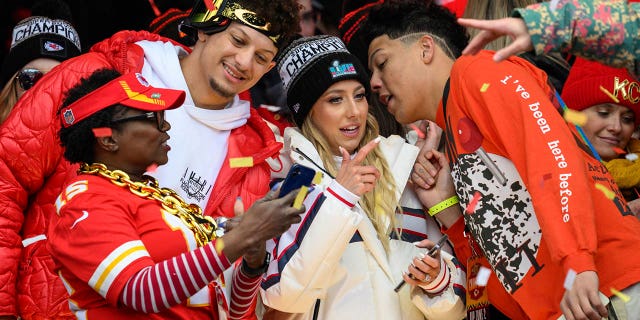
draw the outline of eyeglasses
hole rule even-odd
[[[27,90],[34,86],[36,82],[42,78],[43,72],[37,69],[29,68],[20,71],[16,76],[18,83],[23,90]]]
[[[165,132],[164,127],[165,118],[164,117],[164,111],[157,111],[155,112],[147,112],[143,114],[124,118],[113,120],[110,122],[113,124],[121,123],[131,121],[138,121],[142,120],[142,121],[154,119],[156,122],[157,127],[160,132]]]

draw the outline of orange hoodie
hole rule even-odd
[[[579,272],[590,270],[598,272],[601,292],[611,297],[611,287],[620,290],[640,281],[640,257],[635,253],[640,243],[640,222],[633,216],[604,165],[593,158],[559,113],[552,89],[547,86],[547,75],[519,57],[495,64],[492,60],[492,52],[485,51],[475,56],[464,56],[456,61],[451,71],[448,95],[437,116],[438,125],[444,128],[447,140],[446,153],[452,167],[452,174],[462,207],[466,207],[475,197],[479,201],[472,212],[464,214],[465,224],[494,270],[488,286],[489,298],[497,308],[511,318],[554,319],[561,315],[559,306],[564,290],[563,283],[569,269]],[[462,236],[463,227],[461,221],[447,231],[456,246],[456,252],[463,264],[470,255],[467,240]],[[498,171],[484,159],[483,150],[488,154]]]

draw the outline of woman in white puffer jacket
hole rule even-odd
[[[278,239],[268,242],[267,249],[273,257],[262,285],[261,296],[265,308],[264,319],[460,319],[465,317],[464,289],[465,273],[449,253],[441,251],[434,257],[424,256],[427,249],[443,235],[410,188],[406,186],[419,150],[396,135],[386,138],[378,137],[378,124],[368,112],[367,96],[369,92],[367,73],[355,56],[349,53],[337,37],[319,36],[295,40],[283,53],[277,65],[287,93],[288,104],[298,128],[287,128],[284,135],[285,145],[282,157],[285,169],[295,162],[323,173],[322,179],[314,185],[304,201],[306,210],[301,223],[294,225]],[[411,274],[414,279],[404,276],[409,284],[397,292],[393,289],[403,279],[403,273]]]

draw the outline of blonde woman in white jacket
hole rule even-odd
[[[298,163],[324,173],[322,181],[313,186],[304,203],[306,210],[301,223],[294,225],[279,238],[267,243],[267,249],[273,257],[262,285],[261,295],[265,310],[263,319],[460,319],[465,317],[464,291],[465,273],[449,253],[441,251],[433,258],[423,254],[442,236],[413,192],[406,186],[419,150],[396,135],[386,138],[378,137],[378,124],[368,112],[367,96],[369,92],[367,73],[358,60],[348,52],[340,39],[329,35],[297,39],[285,50],[277,65],[287,93],[288,104],[298,128],[289,128],[285,130],[284,167]],[[397,292],[393,289],[404,279],[409,283]]]

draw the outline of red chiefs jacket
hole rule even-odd
[[[33,88],[26,93],[0,128],[0,262],[0,315],[19,315],[24,319],[74,319],[68,308],[67,293],[62,283],[54,272],[54,263],[45,245],[47,229],[52,220],[56,218],[54,202],[66,181],[76,175],[76,166],[69,164],[63,157],[57,134],[60,124],[56,114],[64,98],[63,94],[80,79],[101,68],[113,68],[123,73],[137,71],[142,68],[144,52],[135,42],[142,40],[159,41],[171,41],[157,35],[142,31],[122,31],[93,46],[90,52],[64,62],[43,77]],[[226,160],[212,192],[218,196],[211,198],[205,210],[205,214],[233,216],[233,202],[240,195],[247,207],[267,192],[270,171],[265,159],[278,155],[281,144],[275,141],[275,137],[264,121],[253,111],[246,125],[233,130],[230,135],[228,157],[254,157],[254,166],[250,168],[229,168]]]

